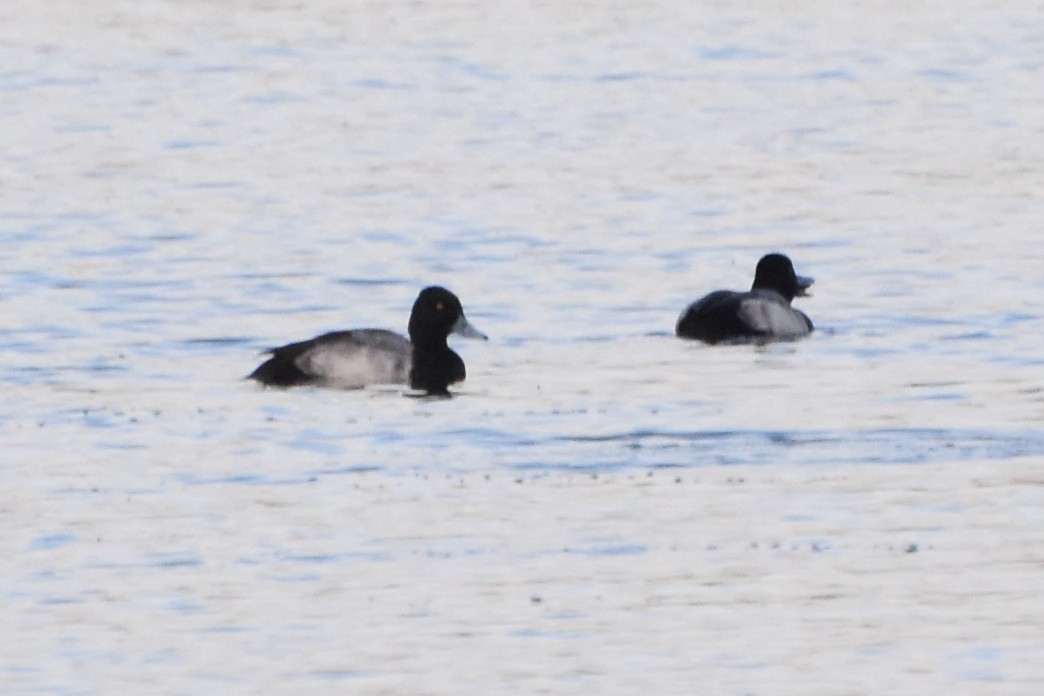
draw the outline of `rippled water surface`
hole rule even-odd
[[[55,2],[0,7],[7,38],[0,43],[0,359],[4,559],[0,679],[7,693],[638,693],[1039,693],[1044,684],[1044,536],[1044,360],[1042,356],[1044,176],[1044,14],[1030,4],[924,3],[898,13],[852,3],[524,3]],[[265,348],[342,327],[379,326],[403,331],[416,291],[433,282],[452,287],[489,343],[455,341],[469,374],[452,400],[403,398],[400,389],[266,391],[244,380]],[[781,249],[817,284],[799,303],[818,326],[810,340],[769,346],[707,347],[673,338],[674,320],[687,303],[715,287],[747,287],[760,254]]]

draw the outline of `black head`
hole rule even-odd
[[[798,296],[803,296],[807,294],[807,290],[814,282],[812,278],[796,275],[792,262],[787,256],[779,253],[772,253],[762,257],[757,264],[752,289],[763,289],[775,291],[784,297],[789,301]]]
[[[467,337],[486,339],[486,337],[468,324],[461,304],[456,295],[444,288],[437,286],[430,286],[420,292],[413,306],[409,320],[408,331],[411,341],[415,344],[428,344],[445,345],[447,336],[451,333],[457,333]]]

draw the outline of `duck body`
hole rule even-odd
[[[485,340],[485,336],[467,323],[459,298],[444,288],[433,286],[422,290],[414,304],[409,321],[409,339],[391,330],[368,328],[329,332],[307,340],[288,344],[268,351],[272,356],[247,376],[267,386],[286,387],[307,385],[343,389],[355,389],[377,384],[407,384],[430,395],[448,396],[448,385],[464,381],[466,374],[464,362],[447,344],[447,336],[452,333]]]
[[[272,355],[248,377],[269,386],[286,387],[307,385],[343,389],[357,389],[373,384],[408,384],[412,360],[413,348],[408,338],[390,330],[368,328],[330,332],[307,340],[288,344],[268,351]]]
[[[799,339],[808,335],[815,329],[808,315],[790,306],[794,297],[807,295],[807,289],[814,281],[810,278],[795,275],[791,260],[782,254],[768,254],[759,261],[751,291],[716,290],[694,302],[683,311],[676,324],[677,337],[702,341],[708,344],[782,341]]]

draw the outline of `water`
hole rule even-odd
[[[218,7],[181,3],[13,3],[0,9],[3,181],[0,211],[0,366],[5,536],[0,674],[6,693],[506,693],[694,693],[900,693],[1038,693],[1043,683],[1040,597],[1044,382],[1038,331],[1044,311],[1040,105],[1043,56],[1040,9],[967,1],[887,11],[858,5],[610,4],[557,5],[273,3]],[[353,325],[403,329],[417,289],[434,282],[452,287],[489,343],[456,342],[470,373],[452,401],[406,399],[396,390],[268,392],[242,380],[266,347]],[[818,325],[811,340],[767,347],[710,348],[673,339],[673,323],[684,305],[712,288],[747,286],[758,256],[782,249],[817,283],[800,305]]]

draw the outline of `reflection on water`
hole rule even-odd
[[[1044,312],[1039,120],[1041,47],[1035,11],[974,2],[905,8],[903,15],[860,9],[648,5],[486,7],[478,5],[277,3],[235,9],[158,2],[144,9],[113,1],[67,15],[21,1],[0,9],[12,39],[0,46],[4,196],[0,205],[0,370],[8,576],[1,595],[12,624],[0,671],[10,693],[254,693],[273,691],[420,693],[531,691],[626,693],[693,682],[743,693],[909,692],[915,675],[938,674],[933,690],[1040,684],[1039,639],[1020,629],[1043,621],[1027,575],[1040,540],[1039,462],[1044,458],[1044,384],[1038,329]],[[470,375],[453,400],[403,399],[397,389],[267,391],[243,380],[263,349],[332,329],[367,325],[403,331],[416,290],[434,282],[453,288],[490,342],[457,345]],[[673,338],[677,313],[709,289],[746,287],[755,260],[770,250],[784,251],[818,283],[799,304],[818,326],[811,339],[791,344],[711,348]],[[945,582],[963,576],[980,596]]]

